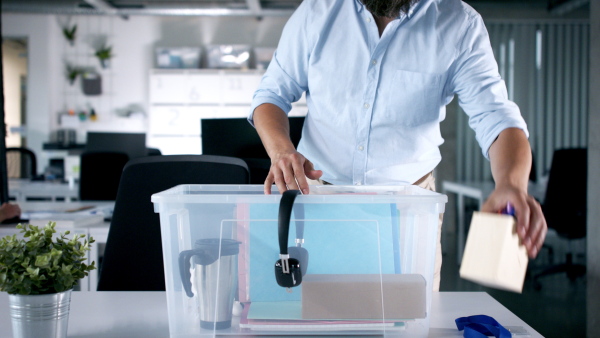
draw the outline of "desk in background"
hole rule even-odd
[[[442,192],[446,194],[453,193],[457,196],[456,202],[457,224],[456,228],[457,234],[457,264],[460,265],[462,260],[462,256],[464,249],[465,241],[465,197],[476,199],[478,202],[478,210],[481,210],[483,204],[495,187],[495,183],[490,181],[442,181]],[[543,201],[546,188],[545,182],[541,183],[534,183],[530,182],[528,187],[529,193],[539,201]]]
[[[59,215],[63,213],[87,215],[94,213],[102,214],[104,216],[110,216],[114,207],[114,202],[108,201],[88,201],[84,202],[19,202],[22,212],[22,218],[26,219],[41,218],[52,220],[52,215]],[[93,237],[96,242],[91,245],[91,249],[88,253],[88,264],[95,260],[97,268],[99,263],[99,259],[103,253],[103,247],[107,240],[108,233],[110,222],[102,221],[92,224],[83,227],[69,227],[56,225],[57,234],[68,230],[72,233],[84,234]],[[80,291],[96,291],[99,277],[98,269],[94,269],[79,283]],[[16,224],[0,225],[0,237],[17,233],[21,231],[15,228]],[[86,208],[78,212],[77,210]]]
[[[33,181],[29,179],[8,179],[9,193],[9,197],[13,198],[20,204],[27,201],[31,198],[40,198],[49,199],[56,202],[58,198],[62,198],[65,201],[73,201],[79,198],[79,187],[77,183],[70,185],[66,183],[43,181]]]
[[[169,337],[166,292],[99,292],[91,293],[73,292],[72,296],[68,329],[68,337]],[[524,329],[529,333],[529,337],[543,337],[540,334],[485,292],[433,292],[429,337],[463,337],[463,333],[457,330],[454,320],[459,317],[481,314],[485,314],[493,317],[505,327],[518,327]],[[8,295],[0,292],[0,338],[11,337],[12,330],[8,306]]]

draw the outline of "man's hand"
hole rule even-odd
[[[3,221],[7,219],[11,219],[15,217],[20,216],[21,212],[21,210],[19,206],[15,204],[14,204],[5,203],[0,206],[0,221]]]
[[[487,212],[496,213],[506,207],[509,202],[514,206],[517,223],[517,232],[526,248],[530,258],[535,258],[539,252],[544,242],[547,231],[547,226],[546,221],[539,203],[525,191],[523,191],[515,187],[505,186],[497,186],[482,207],[482,211]]]
[[[277,154],[272,158],[272,162],[270,170],[264,184],[264,188],[265,194],[270,194],[272,185],[274,182],[282,194],[287,190],[301,190],[304,195],[309,193],[307,178],[315,180],[320,178],[323,173],[319,170],[314,170],[313,164],[301,154],[297,151],[293,151],[288,153]]]
[[[544,242],[547,231],[547,225],[539,203],[527,193],[528,180],[532,162],[531,149],[525,133],[521,129],[509,128],[502,131],[489,150],[492,173],[497,187],[482,207],[482,211],[495,212],[503,210],[509,201],[514,207],[517,220],[517,232],[527,250],[529,257],[535,258]]]
[[[313,179],[317,179],[322,176],[322,172],[318,170],[314,170],[313,164],[301,154],[297,152],[290,138],[289,123],[287,116],[280,108],[272,104],[266,103],[257,107],[254,112],[253,118],[256,129],[266,150],[271,160],[271,165],[269,173],[264,184],[264,190],[265,194],[270,194],[273,183],[277,185],[278,189],[282,193],[289,189],[294,190],[301,190],[303,194],[309,194],[309,189],[306,177]]]

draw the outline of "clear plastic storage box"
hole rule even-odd
[[[446,196],[413,186],[312,186],[310,195],[298,195],[290,205],[289,193],[283,197],[275,190],[272,195],[264,195],[262,185],[183,185],[152,195],[155,210],[160,216],[170,335],[176,337],[267,335],[347,335],[424,336],[428,334],[438,222],[447,200]],[[287,207],[279,207],[283,199]],[[289,227],[289,236],[283,230]]]

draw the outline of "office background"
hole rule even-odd
[[[2,11],[2,36],[13,38],[26,38],[28,51],[26,97],[26,145],[37,153],[43,153],[42,144],[48,141],[52,131],[59,128],[59,115],[70,109],[88,109],[88,103],[92,104],[98,115],[98,121],[83,123],[77,138],[83,142],[87,130],[142,132],[148,129],[149,73],[155,66],[155,47],[205,46],[211,44],[246,44],[256,47],[275,47],[283,27],[291,12],[281,11],[276,15],[252,16],[165,16],[151,15],[122,17],[111,15],[24,14]],[[600,93],[600,12],[598,0],[590,0],[589,4],[560,15],[554,15],[546,10],[547,1],[475,1],[469,2],[482,14],[490,32],[500,66],[509,87],[533,129],[532,143],[535,151],[538,174],[544,175],[550,163],[549,153],[553,148],[563,146],[589,146],[588,246],[587,251],[588,270],[587,323],[589,332],[598,331],[599,325],[597,316],[600,299],[598,288],[600,248],[597,244],[600,234],[594,221],[599,219],[600,182],[598,177],[600,137],[596,131],[600,128],[600,100],[594,93]],[[484,179],[489,177],[486,163],[482,160],[457,106],[455,100],[448,108],[446,121],[442,125],[445,142],[443,148],[444,160],[438,171],[438,181],[446,179]],[[65,20],[77,23],[80,37],[105,36],[113,47],[114,56],[108,69],[99,71],[103,79],[103,95],[93,98],[73,93],[64,77],[64,59],[70,58],[82,64],[97,65],[97,60],[88,52],[90,41],[78,41],[77,47],[69,47],[62,36],[61,27]],[[546,73],[540,80],[534,68],[521,68],[520,55],[511,54],[511,50],[520,52],[519,41],[530,48],[528,59],[535,65],[537,54],[532,45],[550,34],[546,29],[563,30],[562,40],[557,39],[553,50],[547,50],[548,56],[555,55],[554,62],[562,58],[581,74],[590,76],[568,88],[553,88],[551,92],[542,92],[551,84],[560,82],[557,76],[552,78]],[[114,112],[137,104],[146,113],[123,117]],[[590,97],[573,97],[586,91]],[[518,75],[533,81],[524,84]],[[556,122],[546,129],[545,120]],[[526,95],[529,89],[543,91]],[[558,64],[550,69],[559,70],[562,65]]]

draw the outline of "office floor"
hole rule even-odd
[[[507,292],[484,287],[460,278],[458,272],[459,268],[456,263],[456,256],[455,241],[452,234],[448,234],[443,261],[440,291],[485,291],[526,322],[542,335],[548,338],[572,338],[585,337],[586,323],[586,290],[585,277],[577,279],[571,283],[564,273],[548,276],[540,279],[542,286],[541,290],[535,290],[531,276],[532,272],[538,271],[546,265],[548,261],[547,251],[542,251],[536,260],[530,262],[527,276],[522,294]],[[555,252],[554,257],[555,263],[562,262],[563,256]],[[584,258],[579,254],[574,261],[581,262]]]

